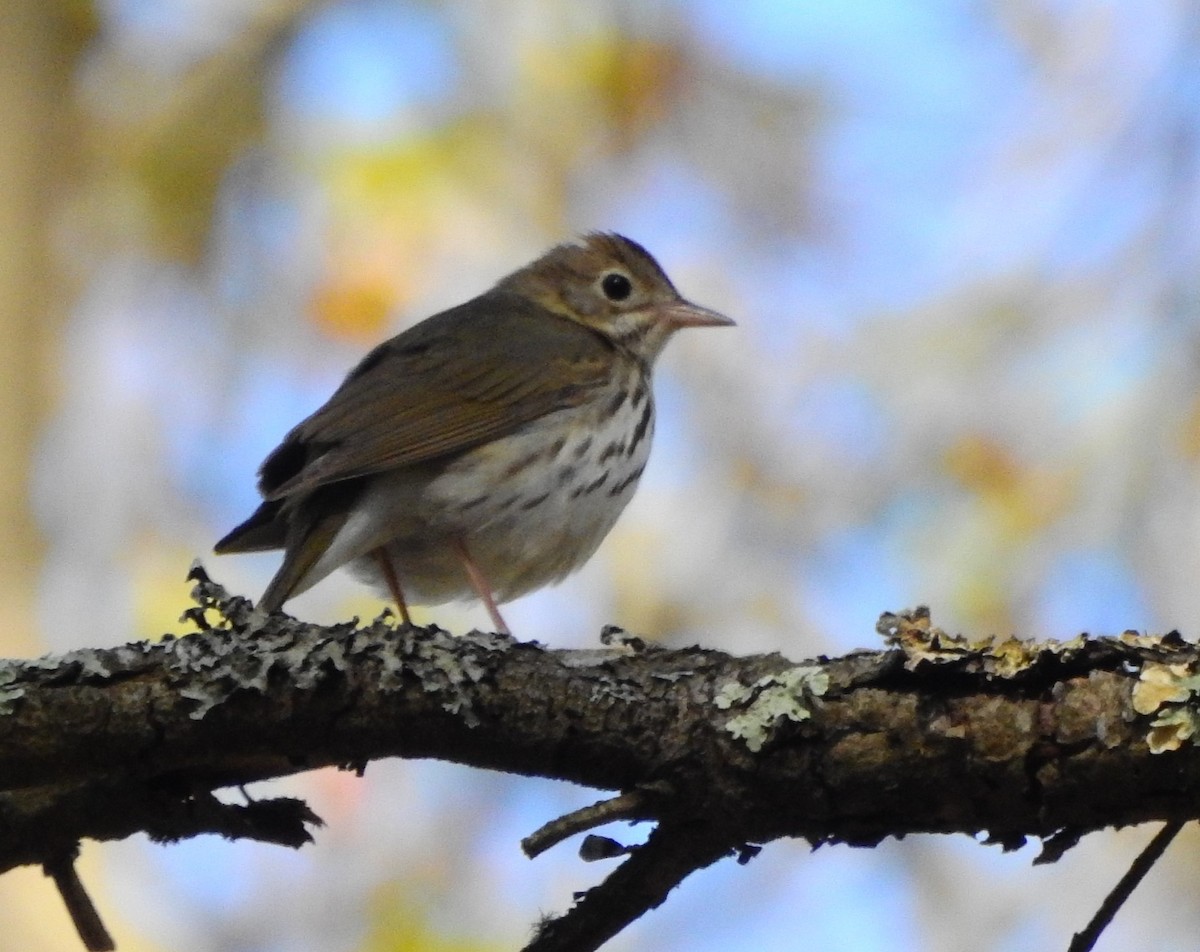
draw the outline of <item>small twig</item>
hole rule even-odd
[[[1140,854],[1134,860],[1129,869],[1106,898],[1085,929],[1075,934],[1068,948],[1068,952],[1091,952],[1102,933],[1125,902],[1165,851],[1184,825],[1184,821],[1169,821],[1160,830]]]
[[[730,853],[730,846],[710,829],[692,824],[681,825],[661,823],[645,844],[639,847],[601,883],[579,896],[575,905],[560,917],[543,921],[524,952],[592,952],[646,912],[660,905],[672,889],[691,873],[708,866]]]
[[[529,858],[534,858],[551,847],[575,834],[618,820],[636,820],[653,818],[647,812],[652,801],[670,793],[670,786],[662,783],[653,783],[640,786],[628,792],[571,812],[547,823],[521,841],[522,849]]]
[[[1073,827],[1066,827],[1043,839],[1041,850],[1031,863],[1035,866],[1044,865],[1058,862],[1067,851],[1079,844],[1084,831]]]
[[[90,952],[113,952],[115,945],[78,875],[74,864],[78,852],[77,848],[43,865],[44,872],[55,884],[63,900],[69,915],[86,949]]]

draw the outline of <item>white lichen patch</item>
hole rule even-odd
[[[511,637],[476,633],[456,638],[436,628],[406,631],[394,627],[387,612],[368,626],[360,626],[356,620],[326,630],[267,615],[211,581],[200,565],[194,565],[190,577],[197,583],[192,595],[197,606],[185,615],[202,630],[176,642],[167,664],[181,695],[196,704],[189,716],[198,720],[239,691],[267,692],[273,681],[301,691],[312,691],[330,678],[340,678],[352,671],[372,679],[378,690],[388,693],[416,687],[436,696],[444,710],[462,717],[470,727],[480,723],[472,708],[476,684],[489,676],[491,656],[510,649],[515,643]]]
[[[16,707],[16,703],[25,693],[25,689],[20,680],[19,666],[13,662],[4,662],[0,667],[0,715],[11,714]]]
[[[380,681],[385,690],[400,688],[402,676],[418,679],[425,692],[439,694],[442,708],[452,714],[461,715],[468,726],[477,726],[480,722],[472,707],[475,685],[487,677],[489,669],[482,655],[511,648],[511,639],[484,633],[475,633],[457,638],[438,631],[439,638],[415,639],[399,664],[389,666],[390,679]]]
[[[752,685],[746,686],[735,680],[727,683],[716,693],[715,704],[721,710],[740,709],[740,712],[726,721],[725,727],[735,738],[743,740],[752,752],[760,751],[778,724],[783,720],[801,722],[812,717],[811,699],[825,694],[829,681],[827,673],[819,666],[797,666],[778,673],[762,677]]]
[[[1132,706],[1137,713],[1145,715],[1158,714],[1150,726],[1147,742],[1152,753],[1177,750],[1200,733],[1200,676],[1189,663],[1171,663],[1147,662],[1143,666],[1132,692]]]

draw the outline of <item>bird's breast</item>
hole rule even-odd
[[[561,578],[580,567],[595,551],[633,495],[647,461],[654,427],[654,405],[649,380],[635,367],[582,405],[554,412],[508,436],[472,450],[446,468],[427,488],[430,517],[449,533],[463,537],[502,601]]]

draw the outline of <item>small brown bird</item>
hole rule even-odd
[[[651,367],[670,335],[682,327],[731,325],[730,319],[684,300],[651,255],[639,244],[619,235],[594,233],[554,249],[473,300],[429,318],[373,349],[348,376],[326,404],[292,430],[260,468],[259,488],[265,502],[214,547],[220,553],[284,549],[284,560],[259,603],[272,612],[343,565],[391,594],[406,624],[408,600],[433,605],[474,594],[482,600],[498,630],[508,632],[496,605],[563,578],[587,562],[632,497],[647,460],[654,426]]]

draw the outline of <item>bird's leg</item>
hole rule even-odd
[[[511,633],[496,604],[491,586],[481,570],[470,555],[464,540],[456,538],[454,543],[458,556],[462,562],[472,587],[486,608],[493,623],[498,633],[507,635]]]
[[[411,627],[412,623],[398,577],[385,547],[378,547],[373,552],[387,586],[397,606],[402,622],[407,626]]]

